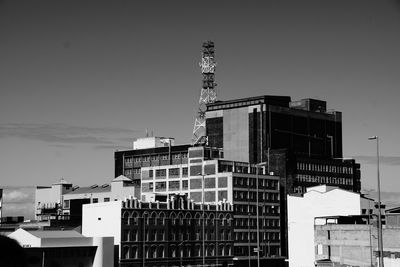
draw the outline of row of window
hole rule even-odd
[[[234,206],[234,210],[235,214],[251,215],[255,215],[257,211],[256,205],[240,204],[235,204]],[[280,213],[280,209],[279,206],[263,205],[264,206],[260,206],[259,214],[268,216],[269,215],[277,215]]]
[[[166,233],[164,229],[145,229],[144,238],[145,241],[165,241],[169,240],[180,241],[184,241],[202,240],[203,235],[203,231],[199,228],[194,232],[191,230],[178,229],[169,233],[169,236],[166,240]],[[232,230],[219,229],[217,236],[215,229],[206,228],[204,231],[205,236],[205,240],[211,241],[216,240],[231,240],[232,236]],[[139,237],[140,234],[137,229],[124,229],[122,235],[122,241],[127,242],[143,241]]]
[[[329,165],[325,164],[305,163],[298,162],[297,165],[297,169],[300,170],[314,171],[325,172],[341,173],[346,174],[353,174],[353,169],[352,167],[342,166]]]
[[[148,182],[150,183],[142,183],[142,192],[153,192],[155,188],[155,192],[163,192],[167,191],[167,182],[155,182],[155,187],[153,182]],[[182,188],[180,185],[180,181],[169,181],[168,184],[168,191],[173,191],[188,190],[188,180],[182,180]]]
[[[249,227],[255,227],[256,225],[256,219],[242,218],[235,218],[235,227],[238,228],[246,229]],[[259,226],[262,227],[275,228],[280,226],[280,220],[278,219],[274,219],[260,218],[260,222]]]
[[[233,103],[227,104],[216,105],[207,107],[208,111],[215,110],[230,108],[234,108],[238,107],[247,106],[256,105],[261,103],[261,100],[249,100],[251,101],[246,101]]]
[[[145,162],[159,160],[168,160],[169,158],[169,154],[159,154],[155,155],[147,156],[125,157],[124,160],[125,165],[129,165],[133,163],[134,162]],[[183,153],[175,153],[171,154],[172,159],[180,159],[180,158],[184,159],[188,157],[188,153],[186,152]]]
[[[166,220],[171,220],[172,225],[190,225],[194,224],[199,226],[202,225],[203,220],[202,213],[196,213],[195,218],[191,217],[190,213],[186,214],[184,218],[182,214],[177,216],[173,213],[170,218],[166,218],[164,213],[159,214],[158,216],[154,213],[149,217],[146,213],[145,217],[138,217],[138,214],[135,212],[132,213],[126,212],[122,216],[122,221],[124,225],[138,225],[139,220],[145,220],[145,225],[165,225]],[[205,225],[210,226],[208,225],[214,226],[216,223],[220,226],[231,226],[232,222],[232,219],[230,219],[229,215],[225,217],[222,213],[217,219],[213,213],[205,213],[204,222],[205,220]]]
[[[276,256],[280,255],[280,247],[278,246],[267,243],[268,244],[262,245],[260,245],[261,250],[260,257],[277,255]],[[234,255],[237,256],[246,256],[251,255],[255,256],[256,254],[255,250],[255,246],[250,246],[252,247],[246,246],[235,246],[234,249]]]
[[[166,246],[162,245],[156,246],[157,245],[147,246],[145,244],[145,258],[153,258],[180,257],[184,258],[191,257],[202,257],[202,246],[199,244],[194,246],[188,245],[169,245],[167,250]],[[214,254],[218,253],[218,256],[230,256],[232,252],[230,245],[222,244],[218,245],[218,251],[215,250],[215,244],[205,245],[205,256],[217,256]],[[139,257],[139,246],[131,246],[123,245],[121,253],[121,259],[138,259]],[[167,253],[169,254],[167,257]]]
[[[256,196],[257,196],[257,192],[255,191],[241,191],[235,190],[233,195],[234,201],[247,201],[245,202],[252,201],[257,201]],[[258,199],[261,202],[275,202],[279,201],[280,198],[278,193],[264,192],[258,192]]]
[[[167,174],[167,169],[156,169],[155,172],[151,169],[152,170],[143,170],[142,175],[142,179],[153,179],[155,173],[155,178],[158,179],[162,178],[166,178]],[[180,177],[180,173],[182,173],[182,177],[187,177],[188,175],[188,168],[186,167],[182,167],[184,168],[172,168],[168,169],[168,177],[171,178],[175,178]]]
[[[256,232],[236,232],[235,235],[235,242],[256,242],[257,240],[257,236]],[[261,242],[270,241],[279,241],[280,239],[280,233],[278,232],[261,232]]]
[[[352,178],[334,177],[330,177],[315,175],[297,174],[296,177],[298,181],[303,182],[317,183],[328,184],[334,184],[349,185],[353,185],[353,180]]]
[[[256,178],[236,177],[235,176],[233,182],[234,186],[238,187],[242,186],[243,187],[249,187],[256,188]],[[276,180],[265,179],[259,178],[258,180],[259,184],[258,185],[259,189],[263,189],[278,190],[279,182]]]

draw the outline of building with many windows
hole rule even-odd
[[[293,102],[289,96],[273,96],[265,95],[263,96],[225,101],[218,101],[207,105],[206,124],[209,146],[223,148],[225,159],[254,163],[267,161],[269,150],[285,148],[299,156],[322,158],[342,158],[342,119],[341,112],[327,110],[327,105],[325,101],[310,99],[305,99]]]
[[[221,201],[227,201],[233,204],[234,210],[234,255],[241,264],[247,263],[249,259],[255,261],[257,255],[254,251],[257,247],[257,196],[258,194],[259,218],[259,239],[261,251],[259,256],[263,262],[269,262],[281,259],[281,233],[280,210],[279,176],[267,175],[264,167],[258,167],[254,164],[216,159],[211,159],[206,155],[207,147],[191,147],[188,151],[188,163],[156,166],[142,167],[142,180],[141,184],[142,200],[153,201],[160,197],[175,194],[188,195],[195,203],[217,203]]]
[[[140,185],[141,177],[141,169],[147,167],[188,164],[188,150],[192,145],[172,145],[171,138],[167,138],[168,142],[160,140],[165,140],[160,137],[147,137],[145,138],[140,138],[135,142],[132,150],[118,151],[114,152],[115,164],[115,177],[123,175],[131,179],[136,185]],[[204,156],[208,159],[213,159],[222,158],[223,154],[221,149],[211,148],[209,147],[205,149]],[[166,176],[161,173],[158,173],[159,176]]]
[[[170,196],[165,202],[143,202],[135,198],[128,199],[124,201],[117,201],[85,205],[83,209],[83,218],[82,233],[87,236],[96,236],[101,235],[114,236],[115,244],[119,246],[119,266],[177,266],[200,265],[204,263],[208,265],[218,265],[227,266],[233,264],[233,212],[232,205],[227,202],[221,202],[217,204],[208,204],[204,205],[195,203],[184,195]]]

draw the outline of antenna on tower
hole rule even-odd
[[[214,59],[214,42],[210,41],[207,41],[203,43],[202,61],[198,64],[200,65],[203,76],[203,83],[200,95],[199,106],[198,112],[196,117],[193,131],[192,144],[195,145],[206,145],[208,142],[208,138],[206,134],[206,121],[205,114],[207,109],[206,105],[210,103],[214,103],[217,99],[215,88],[217,85],[214,81],[214,73],[217,65]]]

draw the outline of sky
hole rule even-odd
[[[400,1],[337,0],[273,1],[157,1],[153,0],[139,1],[36,1],[0,0],[0,185],[48,185],[63,178],[77,185],[104,184],[114,178],[114,151],[132,148],[132,140],[145,136],[146,129],[157,136],[175,137],[178,144],[190,143],[200,93],[202,77],[199,65],[202,41],[215,41],[217,68],[215,75],[218,98],[223,100],[262,95],[284,95],[296,100],[304,98],[317,98],[328,102],[328,108],[343,112],[343,145],[344,157],[355,158],[361,165],[363,189],[376,189],[376,142],[367,140],[369,136],[379,135],[380,169],[382,191],[400,192],[400,139],[400,89]]]

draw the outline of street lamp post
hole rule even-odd
[[[203,173],[199,174],[202,176],[202,222],[202,248],[203,252],[202,255],[202,259],[203,267],[205,266],[205,214],[204,210],[205,200],[204,190],[205,186],[205,174]]]
[[[379,161],[379,137],[377,136],[367,138],[370,140],[376,140],[376,144],[377,162],[377,179],[378,199],[378,239],[379,259],[379,267],[384,267],[383,254],[383,243],[382,228],[381,207],[381,199],[380,192],[381,194],[380,186],[380,182]]]
[[[368,216],[369,232],[369,236],[370,254],[370,266],[372,267],[373,265],[373,260],[372,256],[373,252],[372,243],[372,237],[371,220],[371,199],[369,198],[367,198],[368,202]],[[373,190],[366,190],[367,194],[363,194],[370,196],[370,192]]]
[[[256,250],[257,254],[257,267],[260,267],[260,239],[259,234],[260,236],[259,229],[259,166],[265,165],[266,163],[267,162],[264,162],[256,164],[256,213],[257,223],[256,221],[257,229],[257,246]]]

